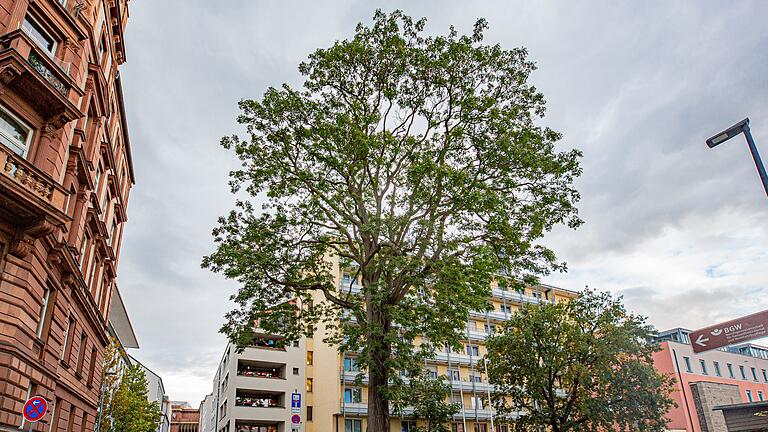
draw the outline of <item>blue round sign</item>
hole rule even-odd
[[[48,405],[46,400],[38,395],[27,400],[23,408],[23,415],[26,420],[32,422],[36,422],[42,419],[48,409]]]

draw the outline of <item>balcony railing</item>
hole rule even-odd
[[[67,97],[68,88],[51,70],[51,69],[42,62],[34,52],[30,52],[27,61],[35,70],[63,96]]]
[[[29,162],[0,143],[0,175],[5,182],[11,183],[7,189],[16,190],[15,203],[25,207],[30,216],[50,216],[62,223],[66,222],[65,208],[68,192],[62,187]],[[29,198],[22,200],[24,194]]]

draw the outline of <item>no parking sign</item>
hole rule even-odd
[[[22,413],[25,419],[30,422],[36,422],[42,419],[48,409],[48,405],[47,401],[43,398],[39,396],[35,396],[26,401],[23,408]]]

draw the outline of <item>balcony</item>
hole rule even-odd
[[[69,193],[60,185],[25,159],[19,156],[4,145],[0,144],[0,217],[9,221],[22,229],[22,234],[33,238],[39,238],[51,232],[53,227],[62,225],[69,220],[65,212],[66,205]],[[22,257],[27,254],[19,251],[13,255]]]
[[[82,96],[83,92],[69,76],[69,65],[44,53],[29,37],[24,31],[19,29],[6,34],[0,37],[0,80],[25,100],[29,102],[43,117],[55,127],[59,128],[68,122],[84,116],[70,100],[70,94],[74,92],[73,98]]]
[[[522,304],[526,303],[533,304],[554,303],[554,300],[550,300],[541,298],[535,296],[527,295],[518,291],[512,291],[504,290],[497,288],[492,288],[492,294],[494,298],[507,300],[516,304]]]
[[[285,379],[285,365],[283,364],[253,361],[238,359],[237,375],[240,376],[250,378],[281,379]]]
[[[284,402],[283,404],[284,394],[282,393],[275,393],[236,389],[235,406],[241,407],[260,408],[284,408]]]

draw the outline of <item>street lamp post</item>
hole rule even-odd
[[[749,124],[749,117],[706,140],[708,147],[712,148],[742,133],[744,133],[751,153],[761,179],[762,184],[767,196],[768,194],[768,176],[762,162],[757,148],[750,131]]]

